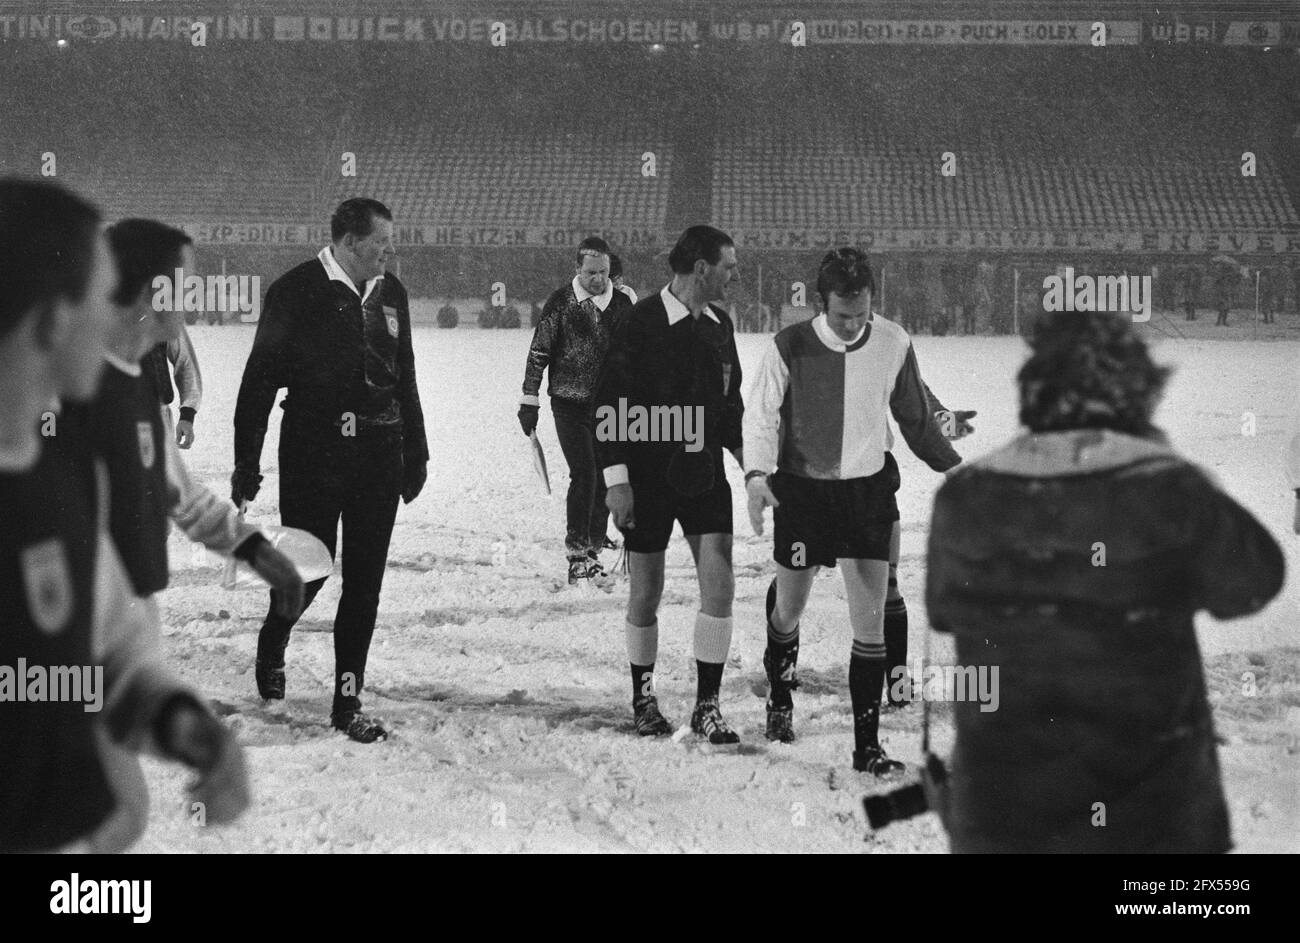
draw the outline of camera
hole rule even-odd
[[[942,759],[935,754],[927,752],[925,763],[922,769],[920,781],[882,794],[864,797],[863,803],[869,824],[873,830],[879,830],[894,822],[911,818],[927,811],[936,811],[941,818],[946,818],[947,806],[947,785],[948,771]]]

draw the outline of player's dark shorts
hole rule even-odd
[[[641,553],[658,553],[667,548],[675,522],[680,522],[684,535],[696,535],[714,533],[733,534],[732,491],[724,473],[719,468],[714,477],[714,484],[709,490],[695,497],[687,497],[670,488],[667,484],[651,484],[632,475],[634,529],[622,530],[626,550]]]
[[[873,476],[839,480],[814,479],[777,472],[769,477],[769,486],[780,503],[774,510],[774,560],[784,567],[797,570],[813,566],[835,566],[837,559],[867,559],[888,561],[892,529],[899,516],[896,499],[901,477],[893,455],[886,452],[884,466]]]

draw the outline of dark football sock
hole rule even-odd
[[[895,686],[906,673],[908,650],[908,615],[905,600],[901,598],[886,602],[884,616],[884,638],[886,653],[884,685],[887,698],[892,702]]]
[[[849,673],[849,684],[854,725],[855,747],[859,750],[879,747],[878,736],[880,702],[884,677],[884,660],[879,657],[865,657],[854,650],[850,658]],[[855,642],[855,650],[859,644]]]
[[[635,705],[653,695],[653,679],[654,665],[638,665],[632,664],[631,668],[633,692],[633,704]]]
[[[703,700],[718,697],[724,668],[724,663],[710,663],[697,660],[697,700]]]

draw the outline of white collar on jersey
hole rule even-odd
[[[825,313],[816,316],[813,320],[813,328],[819,340],[831,350],[842,353],[859,342],[875,318],[869,318],[863,327],[853,339],[847,342],[840,338],[829,326]]]
[[[604,292],[600,295],[594,295],[586,290],[580,283],[576,275],[571,282],[576,298],[580,303],[590,298],[600,312],[604,312],[612,299],[614,287],[611,281],[607,280]]]
[[[364,303],[375,286],[383,279],[382,275],[366,281],[364,294],[358,290],[354,283],[334,257],[331,246],[327,245],[318,253],[318,257],[326,271],[330,280],[342,282],[361,298]]]
[[[670,290],[670,285],[666,285],[659,293],[666,310],[668,323],[671,326],[691,315],[690,309],[674,296]],[[722,323],[707,303],[703,310],[703,314],[709,317],[716,323]]]

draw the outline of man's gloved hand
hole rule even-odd
[[[157,724],[157,741],[164,754],[194,769],[200,775],[188,788],[191,800],[201,804],[205,823],[226,824],[234,821],[250,805],[250,790],[242,749],[228,728],[188,694],[177,694],[163,708]]]
[[[531,436],[538,423],[539,413],[539,408],[537,405],[521,404],[517,414],[521,427],[525,436]]]
[[[182,449],[190,449],[194,441],[194,429],[192,420],[180,419],[176,425],[175,434],[178,447]]]
[[[409,504],[419,495],[427,479],[427,464],[422,461],[404,465],[403,478],[403,486],[401,496],[404,503]]]
[[[263,477],[255,468],[249,468],[245,466],[237,466],[231,477],[231,500],[237,507],[246,502],[251,502],[257,496]]]
[[[288,556],[275,548],[270,542],[263,539],[258,544],[249,563],[252,569],[273,589],[279,591],[274,595],[278,614],[289,620],[295,619],[301,612],[304,599],[304,585],[295,566]]]

